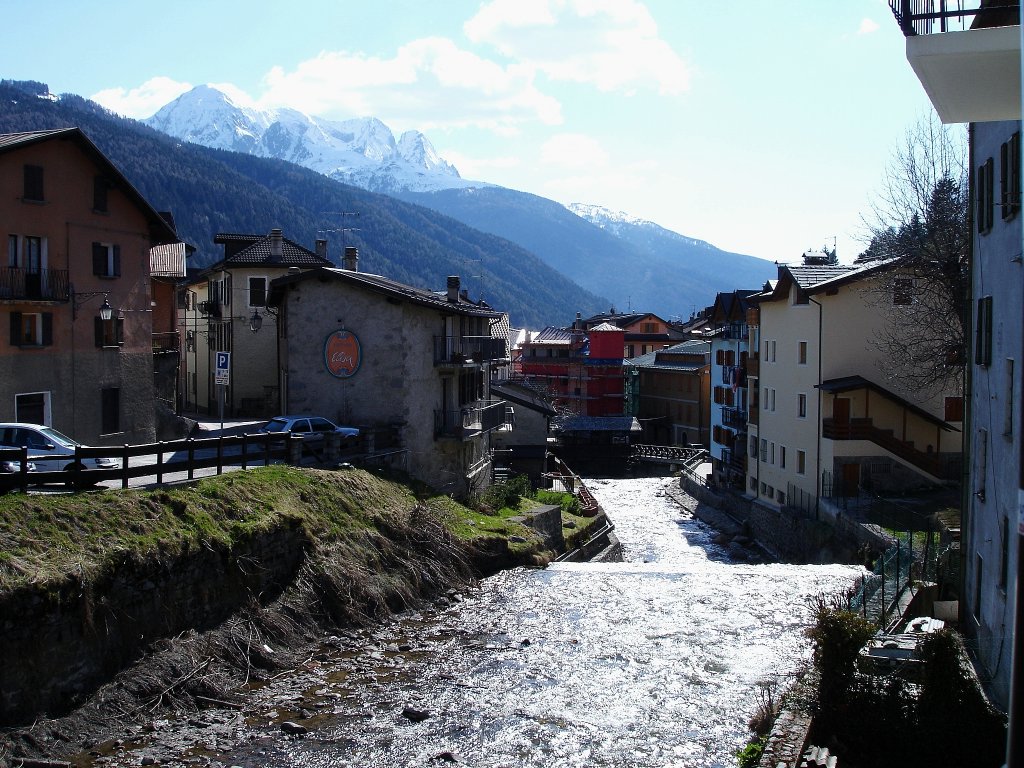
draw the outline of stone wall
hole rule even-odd
[[[172,556],[155,553],[141,562],[129,556],[111,573],[91,582],[71,578],[53,592],[43,593],[32,587],[0,595],[0,659],[19,661],[0,665],[0,725],[14,725],[42,713],[53,714],[66,710],[137,658],[156,640],[190,629],[210,629],[229,617],[241,605],[270,602],[292,580],[310,544],[298,524],[257,535],[229,551],[212,545]]]
[[[885,551],[891,542],[876,526],[864,525],[845,516],[823,502],[817,519],[803,512],[785,507],[778,509],[759,504],[750,499],[725,491],[709,488],[682,475],[680,479],[681,488],[699,502],[724,515],[746,535],[752,538],[776,560],[801,563],[856,562],[864,546],[876,551]],[[719,528],[714,519],[708,519],[708,524]],[[703,510],[698,505],[697,516],[702,518]]]

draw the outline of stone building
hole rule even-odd
[[[283,411],[322,415],[343,424],[367,428],[396,428],[400,433],[409,474],[434,486],[460,494],[476,491],[492,483],[492,433],[506,423],[506,403],[490,396],[491,368],[508,363],[508,328],[506,316],[483,303],[469,300],[457,277],[448,277],[447,291],[435,292],[411,287],[381,276],[361,273],[354,269],[318,268],[274,280],[268,306],[278,312]]]

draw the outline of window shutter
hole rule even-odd
[[[10,315],[10,338],[12,346],[21,346],[21,323],[22,313],[18,312],[12,312]]]
[[[97,275],[105,275],[106,271],[106,248],[101,244],[97,242],[93,242],[92,247],[92,274]]]
[[[43,167],[34,165],[24,165],[24,199],[35,201],[44,201],[43,172]]]
[[[42,313],[42,345],[49,346],[53,344],[53,317],[52,313]]]
[[[103,321],[98,316],[94,318],[94,336],[95,346],[99,347],[103,347],[104,336]]]
[[[120,245],[113,245],[113,268],[112,275],[118,277],[121,275],[121,270]]]
[[[116,324],[115,328],[116,334],[116,343],[120,346],[124,344],[124,322],[123,318],[118,318],[114,321]]]
[[[1001,218],[1006,219],[1012,215],[1012,211],[1009,206],[1010,172],[1009,169],[1009,143],[1002,143],[1000,150],[1000,181],[1001,203]]]

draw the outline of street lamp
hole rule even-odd
[[[254,334],[258,332],[262,326],[263,321],[264,320],[256,308],[249,322],[249,328]]]
[[[75,292],[72,287],[71,292],[72,308],[73,314],[72,319],[76,321],[79,308],[92,299],[102,296],[104,301],[99,310],[99,316],[104,321],[109,321],[113,315],[113,309],[108,300],[108,292],[99,291],[97,292]]]

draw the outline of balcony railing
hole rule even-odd
[[[747,423],[747,412],[738,407],[723,407],[722,414],[723,425],[731,428],[745,431]]]
[[[480,434],[487,433],[499,428],[507,423],[505,401],[483,401],[467,405],[455,410],[435,410],[435,437],[453,437],[461,439],[467,439]]]
[[[996,6],[981,7],[981,0],[889,0],[890,7],[904,35],[908,37],[953,31],[963,31],[975,26],[1012,26],[1018,23],[1019,3]]]
[[[507,358],[507,344],[504,339],[487,336],[434,336],[434,360],[436,365],[450,365],[488,362]]]
[[[51,301],[68,301],[70,296],[68,270],[43,269],[32,271],[15,267],[2,267],[0,271],[0,299]]]
[[[888,450],[898,457],[936,477],[943,477],[945,473],[943,463],[934,455],[918,450],[911,444],[895,437],[893,431],[876,427],[870,418],[855,418],[845,422],[837,422],[831,418],[824,418],[822,422],[822,434],[826,439],[837,440],[863,440],[872,442]]]
[[[749,336],[749,330],[747,324],[731,324],[724,327],[723,338],[727,340],[746,340]]]

